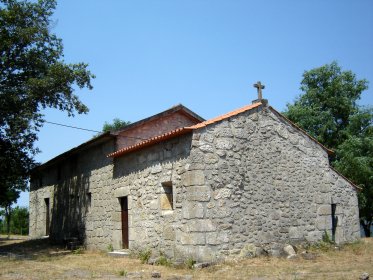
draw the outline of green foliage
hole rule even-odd
[[[348,138],[351,120],[354,116],[359,115],[359,108],[356,102],[360,97],[362,92],[368,88],[366,80],[357,80],[355,75],[350,71],[342,71],[336,62],[304,72],[300,88],[304,93],[292,104],[287,104],[287,110],[285,113],[289,119],[298,124],[319,141],[331,149],[335,149]]]
[[[80,247],[74,250],[73,251],[72,253],[75,254],[84,254],[84,248],[82,247]]]
[[[147,250],[140,251],[138,255],[139,257],[139,258],[143,264],[148,262],[151,256],[152,252],[150,249],[145,249]]]
[[[74,93],[74,88],[92,88],[91,79],[95,77],[87,70],[87,64],[82,63],[72,64],[66,64],[63,60],[63,47],[61,39],[52,33],[53,25],[51,18],[56,6],[56,0],[23,1],[19,0],[0,0],[0,138],[0,206],[9,207],[17,200],[19,192],[27,189],[28,172],[35,166],[33,157],[39,150],[33,145],[37,138],[37,131],[43,125],[44,117],[40,110],[47,108],[55,108],[66,112],[70,117],[77,113],[87,113],[88,109]]]
[[[330,238],[330,237],[327,231],[324,231],[324,233],[322,237],[322,241],[325,243],[332,244],[333,242]]]
[[[120,270],[118,273],[119,276],[123,276],[126,277],[128,273],[126,270]]]
[[[373,218],[373,129],[372,125],[373,117],[373,111],[371,107],[361,107],[356,103],[362,92],[368,88],[368,83],[365,79],[357,80],[356,75],[349,71],[344,71],[334,62],[305,72],[301,84],[302,95],[297,98],[294,104],[288,104],[285,114],[288,118],[300,126],[324,145],[335,151],[335,156],[331,158],[331,164],[341,173],[363,189],[358,195],[359,199],[360,221],[365,230],[367,236],[370,236],[370,228]]]
[[[188,269],[192,269],[194,265],[196,262],[192,257],[189,257],[189,258],[185,260],[185,264]]]
[[[171,266],[172,263],[171,262],[164,254],[161,254],[160,257],[158,257],[155,263],[156,265],[167,266]]]
[[[327,252],[334,248],[333,244],[329,242],[322,241],[315,243],[311,244],[308,248],[308,250],[313,251],[318,251]]]
[[[344,142],[339,146],[336,152],[336,159],[334,163],[335,168],[338,170],[348,178],[359,185],[363,189],[358,194],[361,223],[364,229],[366,237],[371,235],[370,229],[372,224],[373,210],[373,127],[371,126],[366,129],[366,131],[360,135],[352,135]]]
[[[105,122],[103,126],[103,127],[102,131],[105,132],[115,131],[119,130],[124,127],[130,124],[132,122],[122,120],[118,118],[114,118],[112,123]]]
[[[9,224],[9,233],[11,234],[24,235],[28,235],[29,223],[29,212],[27,208],[25,207],[20,207],[18,206],[13,209],[12,210],[12,216],[11,220]],[[5,233],[7,233],[7,221],[8,217],[3,209],[1,212],[0,210],[0,232],[4,234]]]
[[[112,243],[111,245],[110,243],[107,247],[108,252],[113,252],[114,250]]]

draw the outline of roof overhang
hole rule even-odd
[[[72,149],[53,158],[45,163],[38,166],[37,166],[30,171],[30,174],[41,171],[66,159],[73,155],[86,150],[92,147],[103,143],[115,138],[115,135],[113,135],[109,132],[108,132],[101,134],[78,146]]]

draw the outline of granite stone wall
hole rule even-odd
[[[109,204],[111,198],[105,189],[110,189],[110,185],[113,171],[112,159],[105,156],[114,150],[115,145],[114,141],[108,141],[72,155],[61,160],[57,163],[42,169],[34,174],[31,180],[30,189],[30,237],[35,238],[46,235],[46,210],[45,199],[49,199],[50,205],[50,240],[57,242],[62,242],[68,238],[73,237],[78,237],[81,241],[93,243],[96,242],[98,248],[111,242],[111,223],[108,224],[111,207]]]
[[[194,252],[195,257],[201,259],[221,258],[225,256],[242,256],[248,253],[248,248],[260,247],[274,255],[279,253],[280,244],[291,244],[320,241],[326,233],[331,239],[331,204],[336,203],[337,228],[335,238],[338,243],[356,240],[359,236],[358,204],[355,188],[329,167],[327,153],[317,144],[298,130],[286,122],[268,108],[259,107],[256,111],[247,112],[231,118],[225,121],[208,126],[194,133],[187,174],[183,181],[187,191],[183,201],[183,220],[187,221],[185,228],[179,232],[178,238],[183,247],[184,252]]]
[[[35,237],[45,235],[45,198],[49,197],[51,202],[51,237],[59,240],[74,235],[79,235],[89,249],[107,249],[110,244],[115,249],[122,248],[120,197],[128,197],[129,229],[129,248],[136,251],[151,249],[154,255],[164,254],[173,259],[193,258],[202,262],[233,257],[244,257],[263,249],[275,256],[283,244],[291,244],[320,241],[325,233],[332,237],[331,205],[336,204],[337,227],[335,233],[336,242],[348,242],[359,238],[358,209],[356,191],[353,186],[329,167],[328,156],[322,148],[267,107],[260,107],[200,129],[196,131],[114,159],[105,156],[114,150],[114,143],[110,142],[95,147],[44,171],[42,184],[38,187],[37,179],[33,181],[30,196],[30,236]],[[172,195],[168,194],[172,186]]]

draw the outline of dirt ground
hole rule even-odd
[[[0,235],[0,279],[114,279],[152,279],[152,273],[159,272],[162,279],[176,280],[199,279],[254,279],[258,280],[277,279],[358,279],[363,272],[367,272],[373,278],[373,238],[363,239],[359,242],[344,246],[338,249],[333,248],[310,248],[310,258],[306,259],[300,255],[294,259],[275,258],[263,257],[222,263],[201,269],[176,268],[168,266],[157,266],[142,264],[139,259],[129,258],[115,258],[107,256],[106,252],[76,251],[68,251],[61,247],[49,245],[48,240],[31,240],[13,236],[9,240]]]

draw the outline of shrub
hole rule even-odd
[[[327,231],[325,230],[323,235],[322,237],[322,241],[329,244],[335,243],[330,239],[330,237]]]
[[[77,249],[73,250],[73,254],[83,254],[84,252],[84,248],[82,247],[78,247]]]
[[[167,257],[162,254],[161,255],[159,258],[158,257],[155,263],[156,265],[169,266],[171,265],[171,261],[168,259],[167,258]]]
[[[139,259],[140,259],[142,263],[147,263],[151,256],[151,252],[152,253],[150,249],[145,249],[147,250],[140,251],[139,254]]]
[[[185,261],[185,264],[188,269],[192,269],[194,264],[197,262],[191,257],[189,258]]]
[[[119,276],[127,276],[128,272],[125,270],[120,270],[118,273]]]

